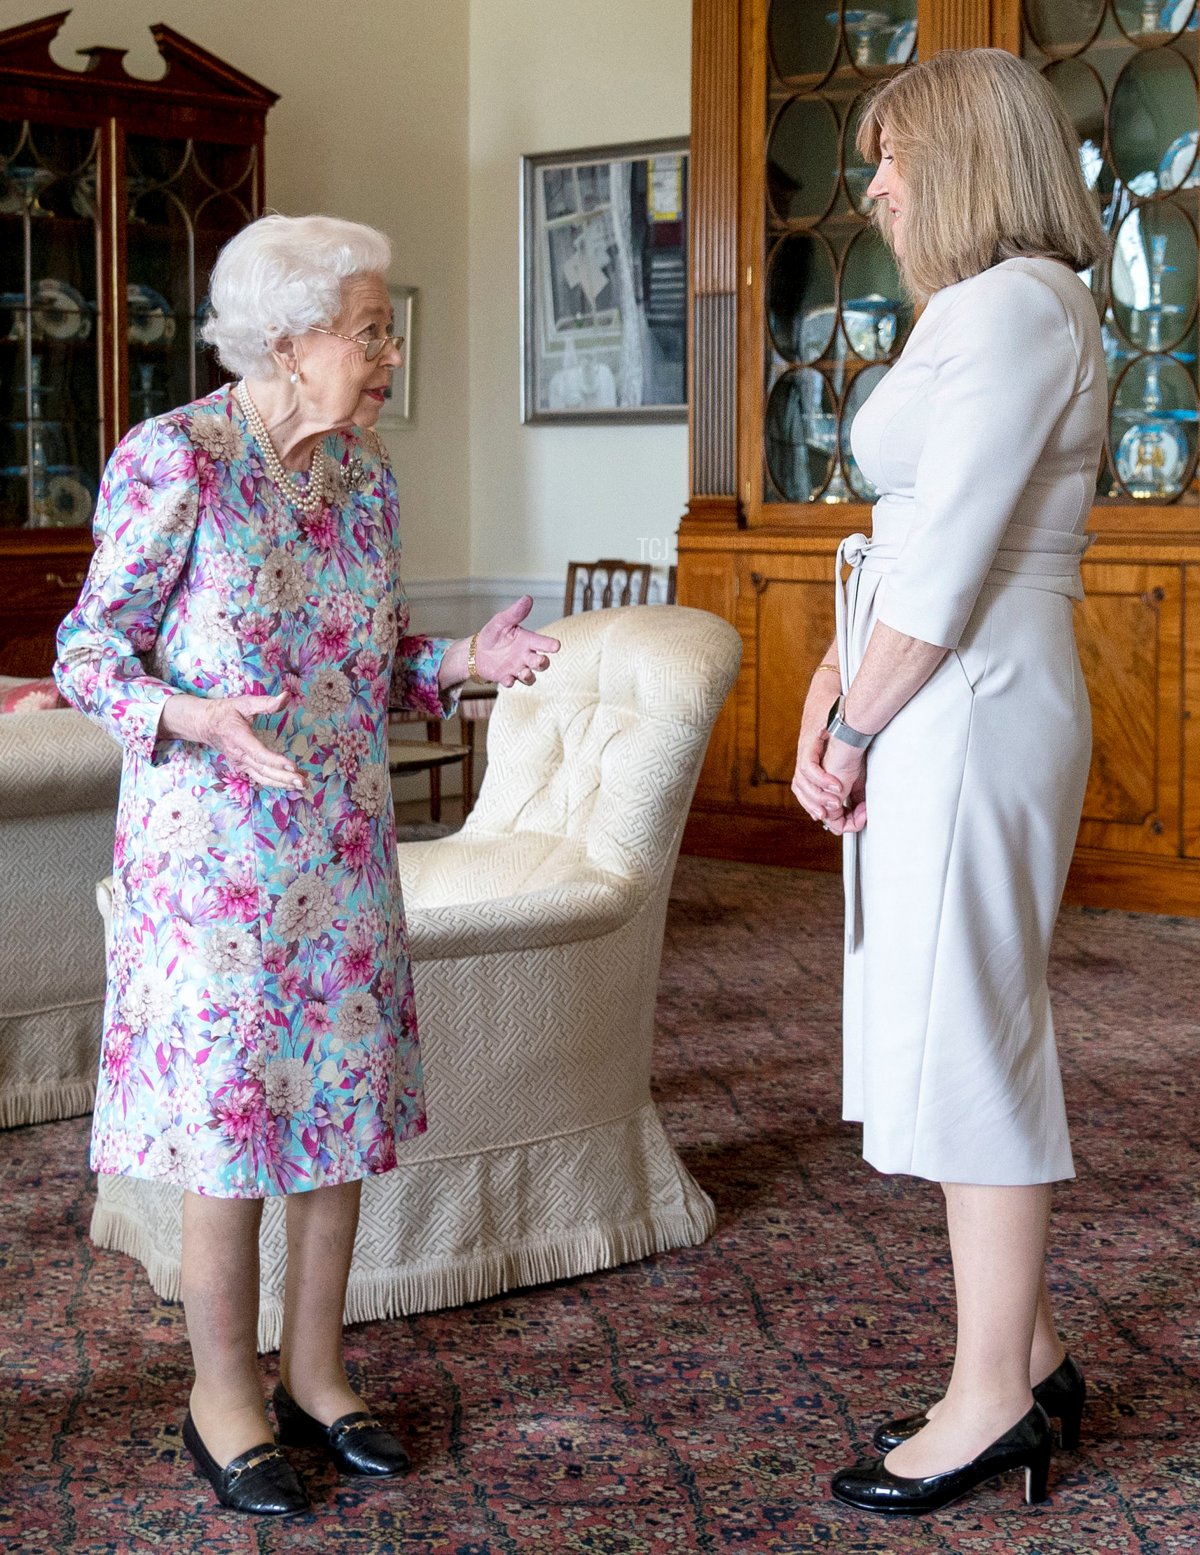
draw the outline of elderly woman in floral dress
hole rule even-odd
[[[78,604],[60,630],[56,677],[65,696],[120,739],[126,754],[117,826],[109,986],[92,1147],[94,1169],[178,1183],[184,1191],[182,1291],[196,1374],[183,1439],[223,1505],[247,1512],[299,1512],[308,1497],[268,1425],[257,1361],[258,1234],[263,1198],[286,1194],[289,1259],[276,1412],[282,1444],[323,1446],[345,1472],[391,1476],[408,1466],[402,1445],[369,1414],[342,1365],[342,1314],[363,1177],[395,1167],[398,1144],[425,1129],[413,994],[398,877],[386,743],[389,708],[448,715],[466,678],[530,684],[558,644],[521,627],[532,601],[520,600],[462,642],[407,635],[395,483],[384,449],[372,431],[404,343],[391,333],[388,239],[370,228],[327,218],[266,216],[229,243],[213,272],[207,336],[241,381],[132,429],[111,456],[96,513],[97,550]]]

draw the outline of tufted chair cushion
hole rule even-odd
[[[654,887],[674,853],[709,732],[737,671],[741,646],[731,626],[706,612],[672,606],[632,606],[569,617],[543,629],[563,644],[551,668],[532,688],[518,686],[500,693],[488,735],[488,778],[462,832],[436,843],[407,845],[401,855],[406,899],[423,910],[447,903],[496,898],[578,882],[612,889],[625,884],[639,901]]]

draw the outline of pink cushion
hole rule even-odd
[[[61,696],[54,680],[49,679],[33,680],[11,687],[0,695],[0,714],[13,713],[23,713],[54,709],[68,705]]]

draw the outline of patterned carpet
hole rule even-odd
[[[1197,1084],[1200,922],[1066,911],[1056,942],[1053,981],[1080,1180],[1061,1193],[1054,1235],[1054,1281],[1069,1339],[1094,1388],[1081,1453],[1057,1456],[1049,1503],[1028,1510],[1016,1475],[925,1522],[870,1520],[828,1499],[828,1474],[854,1454],[879,1416],[926,1401],[949,1363],[951,1290],[936,1189],[876,1176],[859,1161],[855,1132],[838,1121],[838,885],[832,878],[685,859],[678,870],[660,994],[656,1090],[670,1132],[721,1212],[717,1236],[704,1247],[461,1310],[350,1330],[350,1353],[363,1389],[411,1440],[417,1467],[397,1486],[339,1483],[323,1462],[297,1458],[315,1496],[315,1512],[280,1525],[213,1511],[207,1488],[180,1459],[188,1361],[180,1310],[158,1302],[131,1261],[90,1248],[83,1119],[0,1134],[0,1547],[7,1552],[314,1552],[337,1555],[678,1555],[682,1552],[950,1552],[955,1555],[1166,1555],[1200,1551],[1200,1466],[1194,1398],[1200,1369]]]

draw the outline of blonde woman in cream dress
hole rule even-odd
[[[839,550],[838,635],[812,681],[800,734],[794,792],[810,815],[844,837],[847,918],[844,1008],[844,1116],[863,1122],[865,1158],[881,1171],[930,1178],[944,1187],[958,1307],[956,1359],[943,1399],[925,1412],[878,1428],[874,1456],[834,1476],[834,1496],[861,1509],[910,1514],[936,1509],[1003,1471],[1025,1468],[1028,1499],[1045,1497],[1054,1415],[1068,1444],[1077,1437],[1085,1384],[1057,1333],[1043,1274],[1052,1183],[1074,1175],[1046,981],[1049,946],[1080,818],[1091,748],[1090,710],[1074,642],[1072,616],[1107,411],[1106,373],[1096,306],[1079,274],[1102,255],[1104,238],[1079,171],[1077,140],[1051,89],[1029,66],[998,50],[949,51],[903,72],[880,88],[863,116],[859,149],[879,166],[869,191],[908,288],[924,309],[898,361],[862,408],[852,428],[855,460],[880,493],[869,538],[852,535]]]

